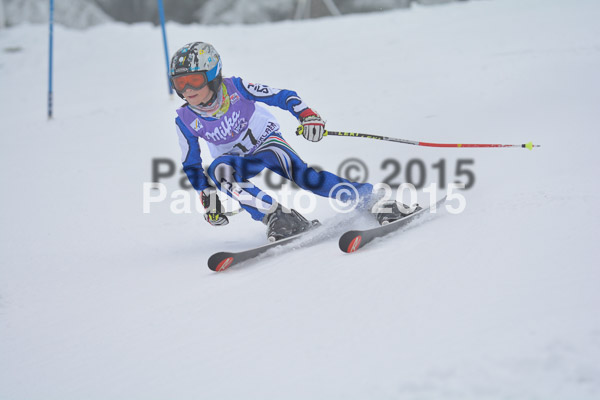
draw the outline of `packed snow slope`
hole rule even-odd
[[[225,74],[296,91],[327,120],[329,129],[365,132],[433,142],[540,143],[537,149],[436,149],[351,138],[329,137],[315,144],[293,135],[297,122],[288,113],[274,109],[288,142],[310,163],[335,172],[345,159],[360,158],[370,170],[368,181],[379,182],[391,175],[396,161],[403,169],[392,181],[404,182],[406,165],[423,161],[427,184],[440,182],[440,159],[445,163],[445,182],[467,181],[466,168],[476,177],[472,188],[462,191],[467,204],[460,215],[444,211],[413,228],[375,242],[353,255],[340,253],[334,235],[314,244],[215,274],[205,264],[214,251],[241,249],[265,243],[265,227],[240,213],[224,228],[209,227],[198,212],[180,213],[169,197],[143,214],[143,182],[151,182],[153,158],[181,159],[174,127],[174,110],[182,101],[168,97],[160,29],[148,25],[109,24],[82,31],[55,28],[55,119],[46,121],[47,26],[22,26],[0,31],[1,206],[0,321],[0,399],[597,399],[600,394],[600,281],[598,160],[600,116],[600,3],[594,0],[506,0],[470,2],[387,13],[248,27],[167,26],[170,51],[190,41],[209,41],[221,51]],[[340,218],[322,198],[307,216],[331,223]],[[179,187],[180,172],[163,180],[170,197]],[[347,226],[372,227],[370,219],[353,217]],[[427,203],[427,193],[419,192],[419,201]]]

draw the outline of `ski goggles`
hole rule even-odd
[[[171,80],[173,86],[177,92],[183,93],[188,87],[194,90],[198,90],[204,87],[208,84],[208,80],[205,72],[194,72],[194,73],[172,77]]]

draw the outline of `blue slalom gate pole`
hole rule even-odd
[[[53,115],[53,87],[52,83],[53,67],[53,22],[54,4],[54,0],[50,0],[49,26],[49,75],[48,100],[48,119],[51,119]]]
[[[162,32],[164,48],[166,64],[167,79],[169,91],[170,95],[174,94],[170,83],[169,64],[169,55],[166,34],[165,23],[164,8],[162,0],[158,0],[158,8],[161,26],[162,28]]]

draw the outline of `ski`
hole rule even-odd
[[[211,255],[208,261],[208,265],[209,269],[218,272],[224,271],[232,266],[257,257],[262,254],[274,248],[284,246],[298,240],[307,234],[314,231],[314,229],[319,227],[320,223],[313,221],[313,227],[306,231],[296,235],[260,246],[237,252],[219,252]]]
[[[358,250],[375,239],[389,234],[398,230],[423,216],[429,212],[430,206],[417,211],[405,217],[385,225],[379,226],[371,229],[361,230],[353,230],[345,232],[339,239],[339,248],[346,253],[352,253]],[[435,204],[436,208],[446,201],[446,196],[445,196]]]

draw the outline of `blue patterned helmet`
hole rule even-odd
[[[221,64],[221,57],[212,45],[202,42],[194,42],[187,44],[178,50],[172,57],[170,65],[170,75],[173,88],[181,95],[184,88],[179,88],[183,90],[178,90],[174,82],[174,78],[181,76],[192,75],[198,74],[203,76],[210,89],[215,93],[222,83]]]

